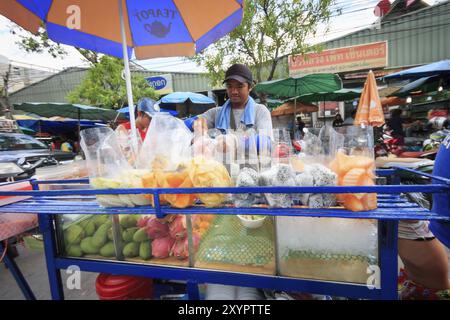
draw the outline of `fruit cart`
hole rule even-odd
[[[63,288],[60,271],[76,265],[82,271],[107,273],[186,281],[189,299],[199,299],[198,283],[213,283],[290,291],[297,291],[344,297],[370,299],[397,299],[397,276],[398,272],[397,257],[397,230],[398,220],[450,220],[449,216],[440,215],[408,201],[402,194],[407,192],[450,193],[450,179],[432,176],[434,183],[427,185],[401,185],[396,174],[402,168],[377,170],[377,177],[387,177],[388,185],[353,187],[334,186],[326,187],[277,187],[201,188],[109,189],[88,189],[89,179],[66,180],[30,181],[34,191],[1,191],[0,196],[32,196],[30,198],[0,207],[0,213],[22,212],[39,215],[39,225],[44,239],[45,253],[52,299],[64,299]],[[221,265],[205,258],[217,253],[209,247],[205,249],[207,241],[200,244],[199,250],[194,253],[191,219],[186,219],[187,226],[189,254],[186,260],[150,260],[146,262],[138,259],[127,259],[116,251],[111,258],[100,258],[96,255],[80,257],[68,256],[61,235],[65,231],[60,217],[75,215],[89,215],[93,217],[106,214],[111,216],[113,234],[117,232],[117,220],[119,216],[155,214],[160,219],[167,215],[180,214],[190,218],[199,215],[215,215],[216,219],[222,221],[230,220],[232,225],[238,223],[234,219],[236,215],[266,215],[270,218],[263,227],[269,230],[269,238],[261,238],[258,231],[239,231],[239,236],[249,236],[263,243],[273,243],[269,257],[259,254],[258,258],[265,263],[236,267],[232,258],[228,257],[230,263]],[[299,219],[304,217],[347,219],[354,221],[373,221],[376,228],[376,259],[372,261],[346,256],[322,254],[318,258],[310,252],[303,253],[289,268],[280,252],[279,242],[283,233],[277,227],[284,217]],[[338,208],[312,209],[299,206],[288,208],[269,208],[265,206],[255,206],[244,208],[229,206],[210,208],[198,205],[183,209],[178,209],[162,206],[158,198],[165,194],[220,193],[259,193],[378,193],[378,209],[369,211],[354,212]],[[129,208],[102,208],[98,204],[94,195],[114,195],[119,194],[154,194],[154,207],[144,206]],[[76,184],[85,184],[86,188],[66,190],[39,190],[39,185]],[[335,275],[329,276],[319,275],[315,272],[331,260],[333,267],[328,266],[328,271]],[[209,233],[209,237],[232,236],[232,228],[220,233],[217,228]],[[309,264],[309,269],[302,270],[302,260]],[[118,238],[113,235],[114,245]],[[359,274],[355,279],[356,268]]]

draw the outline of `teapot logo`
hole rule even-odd
[[[134,11],[133,15],[139,23],[143,23],[144,29],[152,35],[159,38],[164,38],[168,35],[171,30],[172,22],[169,22],[167,25],[160,21],[172,21],[177,18],[177,11],[172,9],[166,8],[148,8],[150,9],[138,10]],[[149,22],[153,20],[153,22]]]
[[[169,32],[170,32],[172,23],[170,22],[168,26],[166,26],[162,23],[159,21],[154,21],[153,23],[149,24],[145,24],[145,29],[151,34],[159,38],[165,38]]]

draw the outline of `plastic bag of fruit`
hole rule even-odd
[[[142,187],[142,183],[140,177],[141,173],[133,169],[122,152],[115,132],[111,129],[107,127],[97,127],[88,129],[81,131],[81,146],[86,157],[87,165],[89,173],[91,186],[96,189],[138,188]],[[105,207],[133,207],[137,205],[144,205],[148,203],[142,195],[122,194],[117,195],[98,195],[97,199],[100,204]]]
[[[370,186],[375,185],[375,169],[374,152],[373,131],[372,127],[347,126],[336,129],[338,133],[333,145],[333,159],[330,163],[330,169],[336,173],[338,178],[338,185],[343,186]],[[337,196],[340,203],[347,209],[353,211],[359,211],[372,210],[377,208],[377,193],[348,193],[346,194],[340,194]]]
[[[189,174],[190,162],[191,158],[190,153],[190,149],[192,138],[192,133],[188,130],[183,121],[168,114],[162,113],[154,116],[149,127],[147,134],[140,152],[137,164],[141,170],[149,170],[143,177],[142,175],[143,186],[147,188],[192,188],[193,184]],[[191,194],[166,194],[160,196],[160,204],[169,204],[173,207],[180,208],[184,208],[193,205],[196,199],[195,195]],[[154,205],[154,200],[152,195],[146,195],[152,205]]]

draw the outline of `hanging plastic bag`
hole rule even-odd
[[[326,164],[329,162],[330,154],[330,144],[334,139],[335,132],[332,127],[326,126],[319,129],[305,129],[305,134],[303,142],[304,147],[299,156],[299,160],[302,164],[302,172],[297,171],[296,182],[297,186],[312,186],[316,187],[331,186],[337,185],[337,177],[335,173],[328,168]],[[302,204],[311,208],[322,208],[336,205],[336,198],[334,194],[320,193],[313,194],[309,193],[303,193],[297,195]]]
[[[120,177],[123,171],[128,171],[132,169],[129,164],[125,159],[122,153],[113,130],[107,127],[101,127],[88,129],[81,131],[81,146],[86,156],[87,165],[89,172],[91,186],[97,189],[108,188],[112,189],[121,188],[122,181]],[[97,199],[100,204],[105,207],[120,207],[124,206],[131,207],[135,205],[128,195],[98,195]]]
[[[292,145],[290,141],[290,136],[287,130],[283,129],[273,129],[273,140],[272,157],[270,169],[261,172],[260,177],[260,186],[296,186],[295,176],[295,172],[292,167],[290,161],[290,157],[292,154]],[[270,207],[279,207],[286,208],[291,206],[293,202],[293,194],[265,193],[264,195]]]
[[[194,142],[192,146],[192,151],[193,157],[189,165],[189,174],[192,180],[194,187],[203,188],[226,187],[231,187],[231,177],[225,166],[222,162],[217,161],[217,148],[221,149],[225,140],[219,141],[210,137],[206,128],[206,119],[200,117],[194,125]],[[227,200],[227,194],[214,194],[206,193],[204,194],[198,194],[199,199],[208,207],[215,207],[219,206]],[[209,132],[216,137],[217,131],[214,130]]]
[[[150,171],[143,178],[143,183],[145,187],[152,188],[191,188],[193,185],[189,172],[190,164],[190,147],[192,139],[192,134],[186,127],[183,121],[168,114],[161,114],[154,115],[140,153],[137,164],[139,168]],[[191,194],[168,194],[160,196],[161,204],[169,203],[172,207],[183,208],[193,205],[196,199],[195,195]],[[151,203],[154,206],[154,201],[153,196],[147,195]]]
[[[127,130],[124,126],[121,125],[116,128],[115,132],[120,149],[125,158],[132,167],[135,167],[138,156],[143,142],[140,135],[137,130],[136,135],[136,139],[133,140],[131,130]],[[133,141],[137,141],[137,146],[133,146]]]
[[[236,165],[239,169],[239,172],[235,182],[236,187],[255,187],[259,185],[259,160],[257,150],[257,136],[255,130],[250,129],[245,131],[239,130],[235,132],[238,141],[236,151]],[[233,194],[233,202],[236,207],[249,207],[257,202],[259,198],[259,194],[249,193]]]
[[[334,158],[330,164],[330,169],[334,171],[338,177],[338,185],[343,186],[370,186],[375,185],[375,176],[374,172],[375,168],[373,138],[373,131],[372,127],[349,126],[345,127],[337,128],[338,136],[335,140],[333,150]],[[377,208],[377,193],[356,193],[354,194],[342,194],[338,195],[338,199],[346,209],[353,211],[359,211],[372,210]]]

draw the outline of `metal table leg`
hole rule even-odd
[[[7,252],[4,257],[4,260],[5,264],[15,279],[16,282],[19,286],[23,294],[27,300],[36,300],[35,296],[30,287],[19,268],[12,257],[9,257],[9,255]],[[0,240],[0,251],[2,254],[5,249],[2,242]]]
[[[64,293],[62,283],[61,274],[60,270],[56,267],[55,262],[55,258],[57,257],[56,240],[54,224],[54,215],[39,214],[39,226],[41,231],[43,235],[45,254],[48,274],[50,286],[51,294],[53,300],[64,300]]]
[[[190,300],[199,300],[200,298],[199,290],[198,286],[198,282],[192,280],[188,280],[187,283],[187,291],[189,299]]]
[[[398,238],[397,240],[398,232],[398,220],[378,220],[379,253],[379,257],[381,273],[380,277],[381,283],[380,283],[382,292],[381,299],[388,300],[397,300],[398,298],[397,286],[398,272]]]

